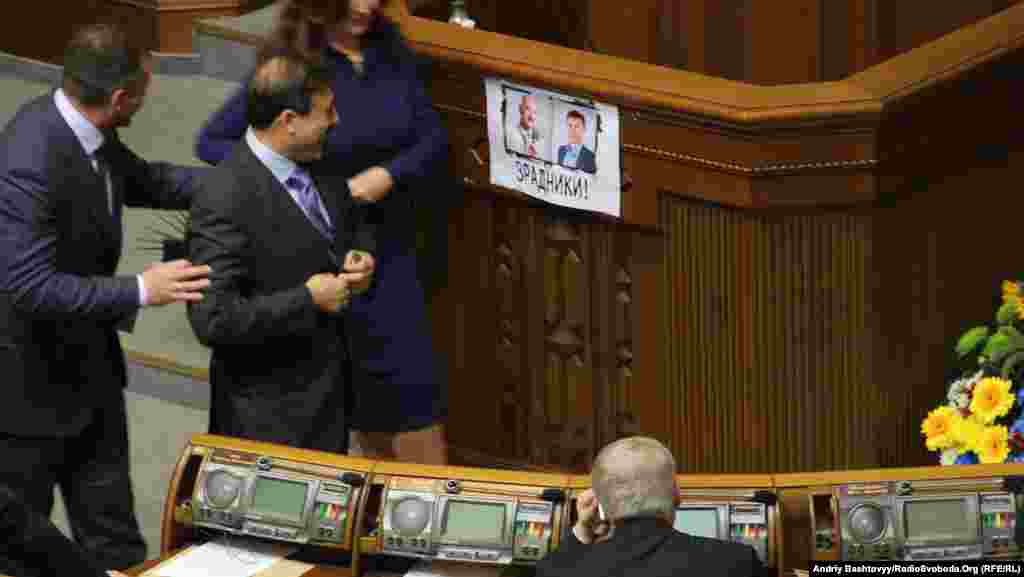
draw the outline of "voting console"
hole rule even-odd
[[[908,561],[994,559],[1020,559],[1022,550],[1017,541],[1018,503],[1024,465],[965,465],[787,474],[774,475],[775,489],[784,512],[785,542],[779,549],[781,570],[806,569],[810,561]]]
[[[1003,490],[1001,479],[962,481],[891,481],[843,484],[835,487],[830,504],[833,514],[814,517],[825,521],[822,526],[815,526],[816,535],[838,535],[840,555],[843,560],[921,560],[976,559],[1016,555],[1017,546],[1013,539],[1016,522],[1015,496]]]
[[[179,460],[165,506],[161,551],[165,554],[227,534],[291,543],[317,549],[321,556],[336,551],[338,563],[349,565],[357,575],[364,560],[375,555],[493,565],[531,565],[557,547],[575,522],[575,497],[589,486],[589,477],[516,471],[418,465],[361,459],[211,435],[196,435]],[[689,533],[750,544],[770,567],[774,565],[778,516],[769,476],[678,476],[683,501],[676,515],[676,529]]]

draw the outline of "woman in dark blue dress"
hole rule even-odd
[[[352,344],[354,402],[350,416],[355,438],[367,457],[436,464],[446,463],[443,421],[447,415],[447,399],[434,357],[422,290],[416,269],[413,200],[430,202],[430,177],[445,163],[448,152],[447,136],[419,78],[415,57],[402,40],[395,25],[379,13],[383,0],[291,0],[282,5],[275,31],[265,50],[298,49],[326,61],[336,75],[333,84],[339,121],[328,137],[324,167],[347,177],[353,196],[369,203],[368,212],[377,229],[375,287],[370,296],[353,299],[345,324]],[[244,86],[211,117],[198,136],[197,157],[216,165],[244,135],[247,124]]]

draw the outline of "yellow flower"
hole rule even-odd
[[[1008,436],[1009,438],[1008,429],[1004,426],[992,426],[984,429],[980,437],[976,450],[980,463],[985,464],[990,464],[1003,463],[1009,455]]]
[[[963,420],[956,409],[946,406],[942,406],[930,412],[921,424],[921,431],[926,438],[926,445],[929,450],[935,451],[952,447],[957,441],[956,435],[958,422]]]
[[[1010,393],[1011,383],[1007,380],[995,377],[987,377],[980,380],[974,388],[969,410],[984,424],[991,424],[996,418],[1006,415],[1014,404],[1014,396]]]
[[[957,415],[958,418],[954,420],[954,428],[952,436],[954,440],[954,445],[961,448],[964,451],[971,451],[975,450],[985,428],[975,417],[963,418]]]
[[[1016,300],[1020,292],[1020,288],[1017,283],[1010,281],[1003,281],[1002,286],[1003,303],[1008,302],[1012,299]]]

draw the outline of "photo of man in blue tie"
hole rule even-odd
[[[594,152],[585,146],[583,142],[586,132],[586,120],[583,114],[576,110],[570,110],[567,114],[567,135],[568,143],[560,146],[558,150],[558,163],[568,168],[578,169],[591,174],[596,173],[596,162]]]

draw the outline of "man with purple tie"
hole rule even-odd
[[[204,300],[189,307],[189,318],[199,341],[213,349],[210,371],[212,396],[209,432],[337,453],[347,452],[346,398],[351,395],[344,318],[352,294],[368,291],[374,268],[372,233],[351,198],[344,178],[310,172],[307,164],[321,157],[328,132],[338,121],[327,72],[296,55],[280,54],[261,63],[249,84],[247,99],[248,130],[231,155],[219,164],[192,204],[190,250],[193,261],[211,266],[211,285]]]

